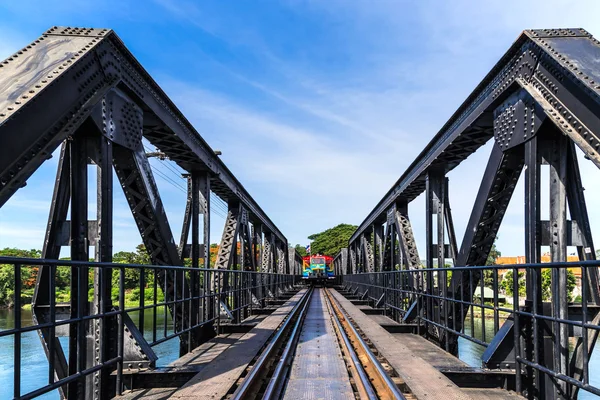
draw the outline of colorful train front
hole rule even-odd
[[[302,278],[309,280],[321,280],[334,279],[333,258],[329,256],[319,255],[311,255],[303,257],[303,274]]]

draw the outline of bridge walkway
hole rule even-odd
[[[477,387],[460,387],[443,372],[452,371],[481,372],[482,377],[489,377],[479,369],[470,368],[467,364],[420,336],[403,332],[404,326],[381,314],[377,314],[377,310],[365,305],[356,305],[337,290],[332,290],[333,295],[343,308],[358,329],[362,332],[396,372],[404,382],[412,394],[419,399],[443,399],[447,400],[478,399],[523,399],[513,392],[501,388]]]
[[[216,399],[225,397],[248,366],[264,346],[305,292],[303,288],[270,314],[254,316],[243,322],[252,327],[248,332],[234,332],[219,335],[200,346],[190,353],[183,356],[165,368],[133,374],[130,379],[144,379],[144,388],[134,389],[118,397],[124,400],[144,399],[149,400],[174,399]],[[153,379],[158,387],[153,387],[148,381]]]

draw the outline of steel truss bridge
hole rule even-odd
[[[526,30],[521,35],[375,207],[334,260],[337,279],[333,288],[312,288],[301,285],[301,259],[277,227],[112,30],[54,27],[0,64],[0,208],[52,154],[60,154],[41,259],[0,257],[0,264],[9,265],[14,283],[14,325],[0,332],[0,342],[13,346],[12,375],[11,395],[4,386],[2,396],[26,399],[52,392],[63,398],[304,398],[310,394],[333,398],[575,398],[582,393],[600,395],[600,376],[589,366],[600,329],[600,289],[596,256],[576,152],[600,168],[600,43],[583,29]],[[447,174],[488,141],[493,145],[460,247],[454,228]],[[485,266],[520,175],[525,179],[524,201],[525,265]],[[176,242],[143,144],[147,143],[187,173],[187,200],[182,231]],[[113,264],[113,189],[122,188],[150,259],[150,265]],[[36,331],[48,374],[32,387],[23,384],[22,337]],[[424,192],[426,200],[425,264],[421,260],[409,218],[409,204]],[[227,203],[227,214],[215,264],[210,266],[211,197]],[[21,316],[22,270],[38,268],[30,322]],[[472,367],[455,357],[466,340],[485,348],[479,366]],[[157,366],[156,345],[177,342],[178,359],[166,366]],[[139,303],[125,303],[125,276],[136,271]],[[56,295],[58,271],[68,270],[69,302],[58,302]],[[89,221],[89,165],[98,172],[95,184],[96,218]],[[569,269],[581,277],[581,300],[571,301],[568,291]],[[549,220],[541,218],[542,189],[549,190]],[[550,295],[543,293],[543,270],[551,270]],[[567,247],[576,247],[580,262],[567,263]],[[503,271],[513,274],[512,288],[500,287]],[[541,263],[541,246],[550,248],[551,263]],[[542,165],[549,166],[549,185],[541,185]],[[65,247],[70,251],[70,261],[58,260]],[[509,293],[508,303],[501,302],[501,290]]]

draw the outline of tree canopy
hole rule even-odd
[[[117,252],[113,256],[113,263],[132,264],[151,264],[149,255],[143,243],[136,247],[136,252],[124,251]]]
[[[501,252],[496,248],[496,244],[494,242],[491,249],[485,264],[487,266],[495,265],[496,263],[496,259],[501,256]]]
[[[307,252],[305,247],[299,244],[296,244],[295,249],[300,255],[301,256],[303,257],[307,255]]]
[[[357,228],[355,225],[344,224],[340,224],[322,232],[310,235],[308,239],[312,240],[311,247],[311,252],[314,254],[320,254],[334,256],[339,252],[341,248],[346,247],[350,238]]]

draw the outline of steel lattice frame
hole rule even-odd
[[[579,147],[585,157],[600,168],[600,68],[595,60],[600,59],[600,43],[583,29],[526,30],[448,121],[361,224],[349,241],[352,274],[358,272],[356,254],[364,247],[365,235],[376,226],[385,226],[383,263],[376,268],[383,271],[395,269],[395,244],[398,239],[405,266],[418,269],[421,264],[408,220],[407,204],[426,191],[427,249],[426,265],[430,268],[451,258],[457,266],[485,265],[519,176],[525,174],[525,245],[527,263],[540,263],[540,246],[550,246],[551,261],[566,261],[566,246],[576,246],[581,260],[594,260],[595,254],[575,149]],[[493,138],[494,144],[460,248],[457,244],[448,194],[449,185],[446,175],[479,148]],[[410,308],[413,317],[418,313],[427,313],[428,317],[439,320],[457,332],[461,331],[466,314],[458,305],[432,302],[423,309]],[[562,343],[563,350],[554,350],[553,360],[536,360],[579,379],[581,372],[581,339],[570,361],[567,342]],[[443,290],[454,290],[453,298],[471,299],[481,277],[462,273],[454,273]],[[550,221],[540,219],[540,167],[543,163],[550,165]],[[552,307],[560,317],[566,317],[569,308],[565,289],[566,271],[552,277],[557,289]],[[529,370],[533,377],[529,395],[553,396],[565,388]],[[527,304],[537,304],[541,314],[541,291],[530,289],[541,283],[540,269],[527,275]],[[600,305],[600,290],[597,270],[593,270],[584,284],[588,286],[589,301]],[[449,351],[456,352],[458,336],[439,333],[437,329],[427,329]],[[426,276],[426,291],[433,295],[443,284],[439,273],[434,285],[434,276]],[[533,343],[530,331],[525,340],[525,353],[544,343]],[[493,342],[495,350],[514,339],[510,334]],[[592,312],[589,319],[598,322],[599,314]],[[561,340],[566,341],[569,333],[562,331]],[[596,337],[595,331],[589,330],[590,337]],[[572,220],[567,220],[567,206]],[[495,351],[488,349],[492,359]]]
[[[43,258],[58,259],[61,246],[70,245],[72,260],[89,260],[88,245],[96,246],[95,260],[111,262],[112,258],[112,169],[116,174],[152,263],[156,265],[182,265],[184,258],[191,257],[193,267],[210,267],[210,192],[229,204],[229,213],[220,245],[216,268],[235,268],[238,258],[235,243],[241,242],[242,269],[256,270],[261,251],[272,259],[268,272],[276,272],[273,266],[275,260],[281,273],[290,271],[286,239],[251,196],[124,45],[117,35],[109,29],[55,27],[0,64],[0,137],[4,138],[0,147],[0,208],[11,197],[58,147],[62,147],[43,250]],[[93,359],[109,359],[115,354],[114,346],[98,343],[110,343],[116,333],[108,320],[101,320],[86,328],[72,328],[68,363],[58,340],[45,330],[39,331],[45,351],[51,339],[55,350],[55,375],[60,378],[93,364]],[[188,173],[188,198],[179,246],[175,242],[143,145],[144,138]],[[191,282],[171,272],[157,276],[167,298],[174,299],[203,292],[221,292],[227,280],[216,284],[205,281],[202,290],[198,279]],[[133,323],[125,321],[127,332],[125,342],[126,358],[146,367],[153,365],[156,357]],[[78,382],[68,386],[69,397],[105,398],[110,395],[109,371],[104,369],[83,385]],[[41,267],[34,297],[34,315],[41,321],[48,317],[46,308],[53,303],[48,289],[49,269]],[[111,277],[98,272],[94,280],[94,312],[110,310]],[[96,165],[98,171],[97,204],[97,220],[87,221],[87,164]],[[212,305],[202,304],[203,316],[189,315],[189,310],[179,305],[170,307],[176,331],[186,329],[188,323],[196,324],[198,318],[211,319]],[[203,332],[192,330],[181,337],[180,353],[188,352],[203,340]],[[70,316],[84,316],[88,310],[71,303]],[[73,296],[87,296],[87,287],[73,287]],[[266,247],[259,239],[263,234],[271,240]],[[277,258],[266,248],[278,250]],[[200,227],[199,215],[203,215],[203,228]],[[71,220],[66,219],[70,204]],[[191,230],[192,244],[187,244]]]

